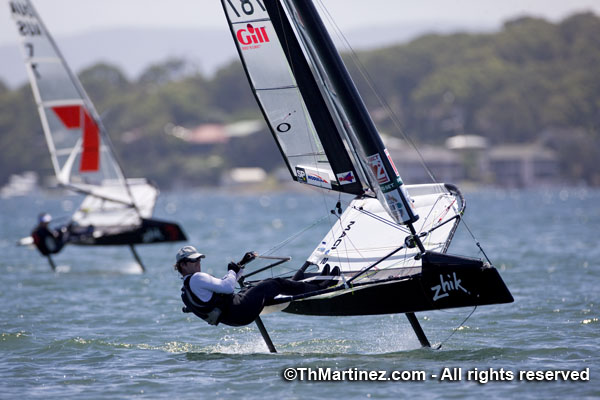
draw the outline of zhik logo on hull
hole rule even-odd
[[[247,24],[246,29],[239,29],[236,33],[236,37],[243,49],[250,49],[259,48],[261,43],[271,42],[269,38],[266,31],[266,27],[255,27],[251,24]]]
[[[461,279],[457,278],[456,272],[452,272],[452,276],[447,275],[445,280],[442,274],[439,275],[440,280],[440,284],[430,288],[434,292],[433,301],[436,301],[442,298],[449,296],[451,292],[455,292],[460,290],[465,293],[470,294],[461,284]]]

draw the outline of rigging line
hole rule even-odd
[[[438,350],[442,347],[442,345],[445,343],[462,327],[473,314],[477,308],[479,306],[475,305],[471,312],[469,314],[459,325],[459,326],[454,329],[453,330],[440,344],[433,349]]]
[[[313,158],[314,165],[317,171],[320,172],[318,155],[324,153],[320,139],[312,122],[312,117],[308,113],[309,119],[308,133],[311,139],[309,142],[312,153],[308,153],[307,156],[312,156]],[[287,35],[284,26],[285,18],[282,13],[284,7],[282,3],[277,7],[278,15],[282,27],[283,37],[285,44],[286,50],[289,55],[288,65],[289,65],[296,84],[297,85],[295,68],[292,59],[290,47],[290,41]],[[295,26],[294,27],[293,7],[287,5],[290,16],[288,20],[291,29],[294,30]],[[320,191],[325,210],[328,210],[327,201],[325,191]],[[301,48],[305,46],[299,39],[298,43]],[[304,100],[300,92],[299,94],[302,99],[303,107],[305,109]],[[330,223],[331,223],[330,216],[326,215]],[[325,171],[328,175],[328,171],[324,170]]]
[[[402,226],[396,223],[378,215],[372,212],[366,210],[362,208],[352,207],[356,210],[376,220],[389,226],[399,230],[405,233],[410,233],[410,231]]]
[[[359,276],[363,275],[370,270],[376,267],[377,265],[391,257],[399,251],[403,249],[405,249],[406,250],[404,245],[402,245],[386,255],[368,267],[358,272],[347,281],[345,282],[346,284],[347,285],[358,278]]]
[[[408,234],[410,232],[401,226],[378,215],[360,208],[352,207],[356,210],[376,220],[385,224]],[[445,221],[440,223],[437,225],[431,224],[432,228],[426,231],[426,235],[454,220],[455,219],[459,219],[463,218],[461,214],[457,214],[451,217]]]
[[[329,207],[327,205],[327,199],[324,191],[323,190],[319,190],[323,204],[325,209],[328,210]],[[326,217],[327,217],[330,226],[331,225],[335,225],[335,220],[333,224],[331,222],[331,213],[327,213]],[[331,239],[335,241],[335,237],[331,228],[329,231],[331,234]],[[342,219],[338,216],[337,216],[340,220]],[[324,236],[327,237],[327,236],[328,235]]]
[[[421,164],[429,176],[433,183],[437,183],[438,181],[432,171],[427,164],[422,154],[414,142],[404,131],[401,123],[398,117],[389,104],[380,94],[373,80],[365,67],[359,59],[356,53],[343,33],[321,0],[318,0],[328,19],[334,28],[337,35],[350,52],[350,54],[361,75],[372,91],[380,104],[387,112],[398,131],[417,153]]]
[[[487,255],[480,243],[476,238],[466,222],[464,215],[461,219],[465,227],[471,236],[477,246],[489,264],[493,265],[493,264]]]
[[[433,213],[437,205],[441,202],[445,195],[439,195],[430,209],[422,224],[421,232],[426,232],[427,236],[438,227],[435,227],[436,221],[436,217]],[[440,213],[440,216],[437,220],[438,224],[448,212],[448,208],[446,208],[445,212]],[[431,216],[432,221],[428,222]],[[429,225],[429,229],[425,226]],[[427,239],[431,241],[431,238]],[[449,207],[453,204],[449,204],[451,205],[447,207]]]
[[[397,229],[405,233],[410,233],[399,225],[385,219],[369,211],[367,211],[361,208],[353,207],[356,210],[364,214],[365,215],[385,224]],[[360,251],[356,246],[347,234],[346,238],[350,243],[359,256],[363,257]],[[348,265],[350,265],[348,250],[344,242],[344,246],[346,253],[346,257],[348,260]],[[344,228],[342,224],[341,217],[340,219],[340,227],[344,232]],[[426,233],[428,234],[439,227],[435,227]],[[365,272],[376,266],[372,266],[367,268]],[[405,254],[409,250],[405,249]],[[348,284],[345,281],[344,284]],[[337,258],[340,259],[340,257]]]
[[[328,215],[325,215],[304,228],[298,232],[280,242],[269,249],[263,252],[258,253],[261,255],[266,255],[271,254],[275,251],[283,247],[307,231],[323,221],[325,219],[329,217]]]
[[[364,258],[360,251],[354,243],[348,234],[345,235],[346,240],[343,241],[344,245],[344,252],[346,256],[346,261],[349,268],[351,268],[350,258],[349,254],[348,245],[348,241],[350,245],[356,252],[361,258]],[[344,228],[342,223],[341,216],[336,214],[339,222],[342,233],[346,232]],[[341,265],[341,259],[340,252],[336,251],[339,264]],[[336,204],[336,208],[340,204],[341,200],[341,193],[339,193],[338,200],[338,204]],[[344,284],[346,285],[346,281],[342,274],[342,279],[344,280]],[[332,212],[333,215],[333,209]]]

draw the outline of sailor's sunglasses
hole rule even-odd
[[[201,257],[196,257],[198,258],[187,258],[186,257],[185,262],[192,263],[196,263],[194,262],[200,261]]]

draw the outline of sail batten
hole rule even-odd
[[[75,99],[64,99],[56,100],[42,101],[38,104],[45,108],[50,108],[66,106],[73,105],[77,105],[82,106],[85,104],[83,100],[79,98]]]
[[[297,86],[293,85],[288,85],[290,86],[285,86],[269,88],[255,88],[255,91],[270,91],[274,90],[293,89],[297,89]]]
[[[37,63],[62,63],[62,62],[61,58],[57,57],[52,57],[46,56],[48,57],[29,57],[24,61],[30,65],[34,65]]]

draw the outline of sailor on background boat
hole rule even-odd
[[[230,262],[228,266],[228,272],[223,278],[219,279],[201,271],[201,259],[206,257],[192,246],[185,246],[178,251],[174,267],[182,276],[183,281],[182,294],[182,299],[185,305],[182,312],[191,312],[213,326],[221,323],[232,326],[242,326],[254,322],[261,312],[266,302],[281,294],[293,295],[311,292],[325,288],[331,282],[327,279],[320,283],[299,282],[303,277],[306,266],[300,269],[292,279],[278,278],[272,278],[261,281],[255,286],[244,288],[239,293],[234,293],[235,286],[245,265],[256,258],[258,254],[248,251],[238,263]],[[332,275],[339,274],[339,268],[334,268]]]
[[[58,253],[64,246],[66,242],[66,238],[68,235],[66,229],[53,229],[48,225],[52,220],[52,216],[48,213],[43,213],[38,216],[38,224],[34,229],[31,234],[35,245],[42,255],[48,255]]]

